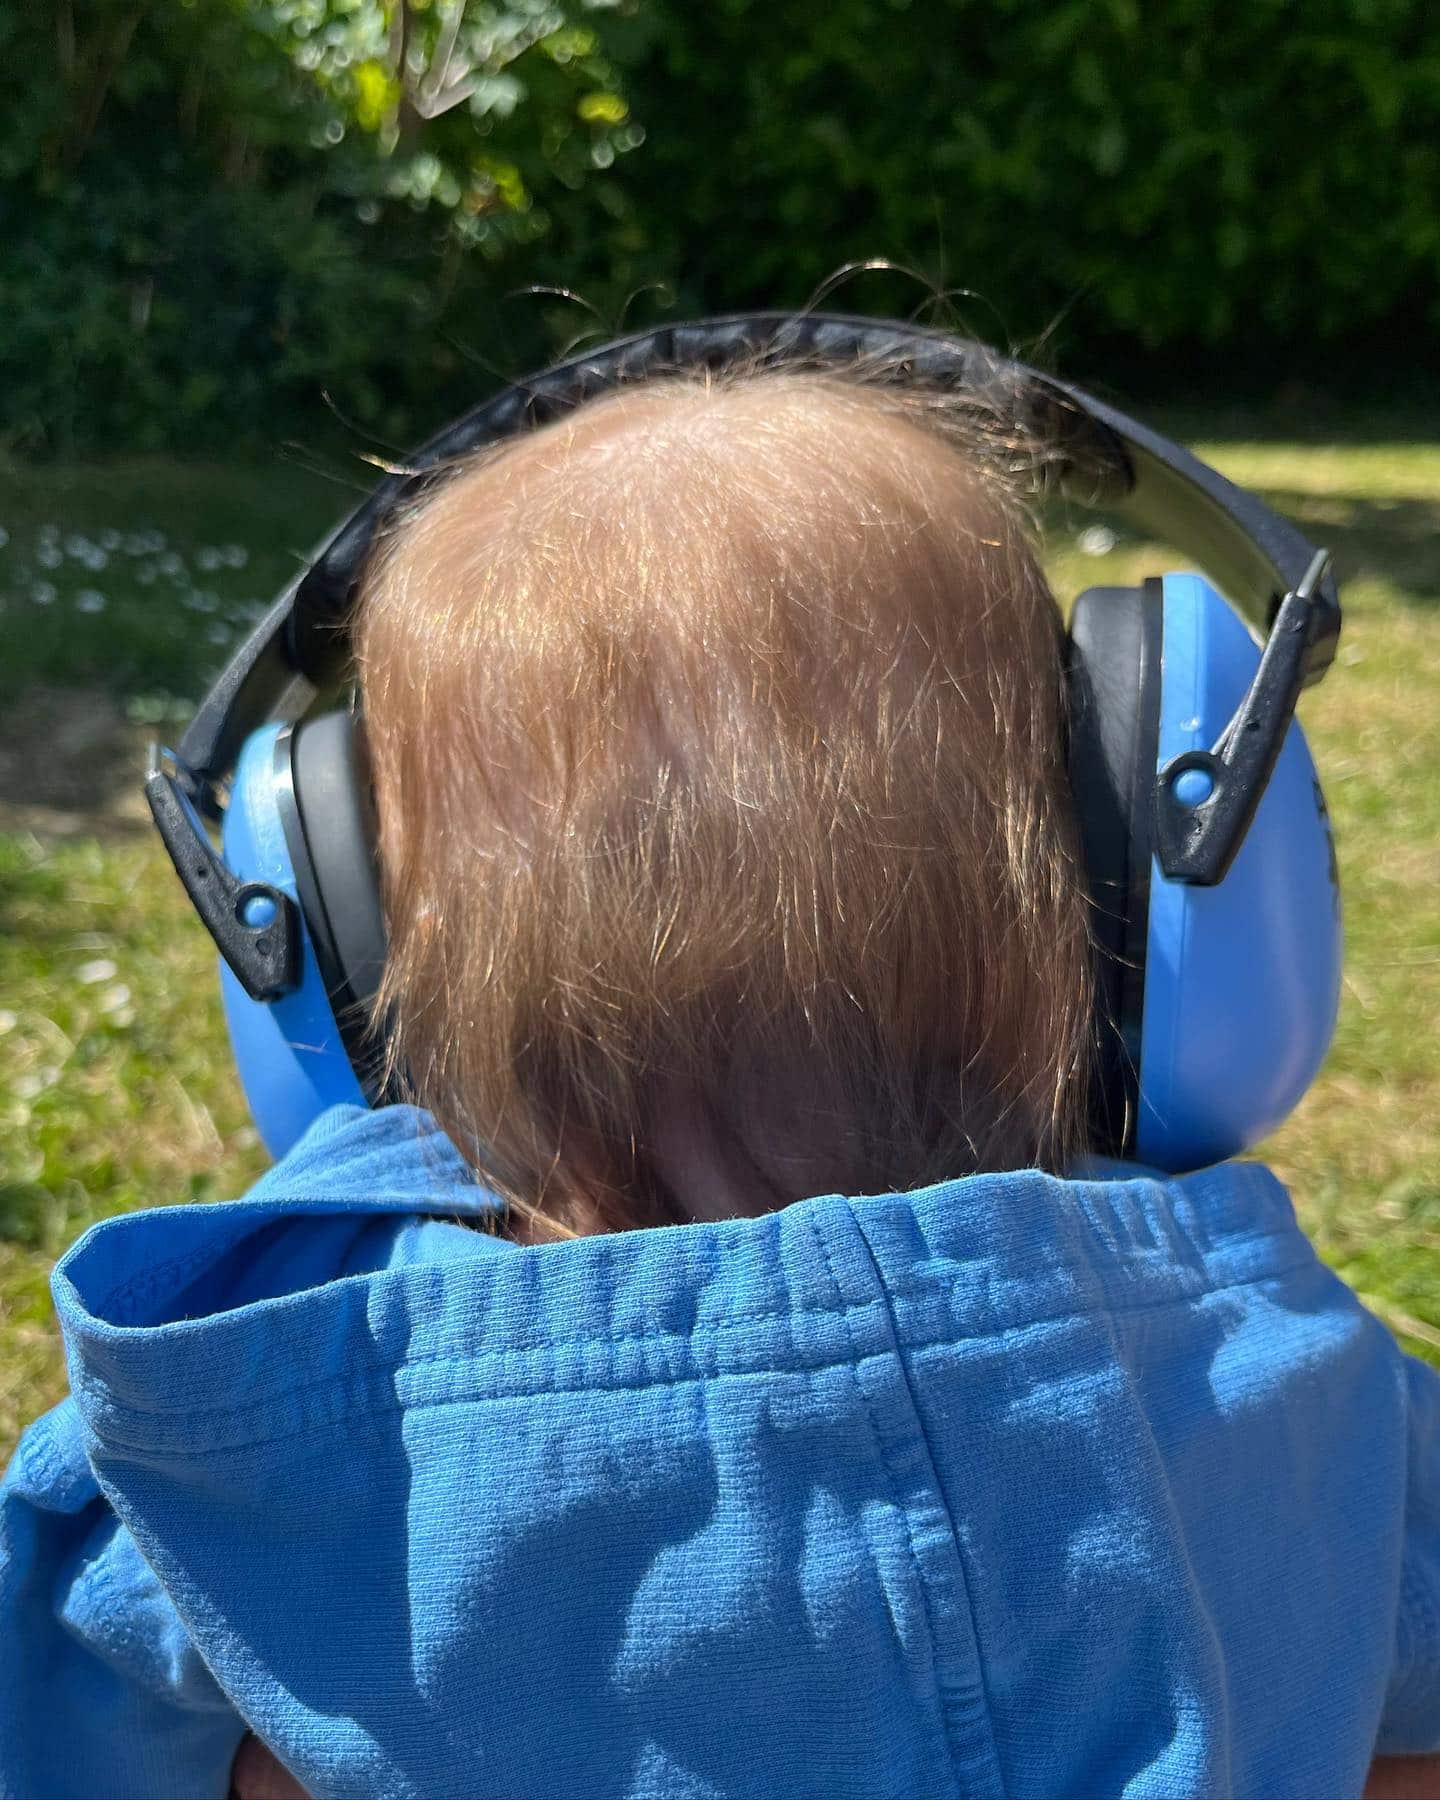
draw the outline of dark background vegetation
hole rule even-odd
[[[802,303],[843,263],[882,255],[911,266],[919,280],[867,275],[843,299],[864,310],[916,310],[933,290],[964,289],[947,311],[977,333],[1123,390],[1320,402],[1432,395],[1440,304],[1440,15],[1424,0],[1165,0],[686,0],[443,5],[429,0],[0,0],[0,244],[0,447],[43,456],[268,445],[322,429],[326,405],[378,438],[405,439],[455,410],[455,399],[547,356],[579,331],[733,306]],[[537,283],[573,289],[589,307],[519,292]]]

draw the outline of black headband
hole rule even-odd
[[[414,453],[403,474],[389,476],[336,530],[310,565],[276,601],[215,681],[180,743],[178,758],[191,793],[204,805],[214,784],[228,773],[247,734],[271,718],[293,712],[313,691],[341,679],[348,664],[348,620],[356,583],[378,527],[434,471],[481,448],[536,427],[607,391],[664,372],[722,368],[739,363],[820,365],[842,369],[872,364],[890,380],[982,394],[1054,445],[1060,482],[1085,503],[1107,505],[1148,533],[1166,539],[1205,565],[1222,589],[1261,627],[1267,627],[1282,596],[1300,587],[1315,551],[1296,527],[1179,446],[1105,403],[978,343],[895,322],[826,314],[757,313],[672,325],[628,336],[511,384],[452,423]],[[1310,607],[1304,679],[1318,681],[1333,659],[1341,611],[1333,575],[1326,573]]]

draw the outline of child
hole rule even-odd
[[[356,631],[392,945],[380,1004],[396,1075],[422,1106],[332,1112],[242,1203],[112,1220],[68,1255],[55,1278],[75,1397],[26,1435],[5,1489],[0,1777],[5,1794],[190,1794],[267,1791],[247,1726],[314,1795],[781,1797],[1359,1794],[1374,1753],[1440,1749],[1440,1390],[1316,1260],[1272,1177],[1237,1164],[1174,1180],[1081,1165],[1094,1034],[1084,891],[1065,787],[1059,624],[1011,497],[971,428],[928,397],[785,371],[711,383],[660,381],[609,397],[462,468],[394,523],[367,577]]]

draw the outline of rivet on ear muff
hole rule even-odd
[[[1171,792],[1179,803],[1187,807],[1196,807],[1208,800],[1214,791],[1214,778],[1207,769],[1192,767],[1179,770],[1170,782]]]
[[[262,929],[273,922],[277,913],[277,907],[273,895],[259,890],[241,895],[237,910],[238,916],[243,924],[253,929]]]

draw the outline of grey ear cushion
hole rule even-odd
[[[1099,1074],[1092,1112],[1094,1147],[1122,1156],[1133,1149],[1139,1084],[1151,865],[1151,807],[1158,741],[1163,615],[1161,582],[1153,579],[1140,588],[1090,588],[1077,598],[1070,624],[1067,664],[1069,770],[1090,894],[1099,1028]]]
[[[378,990],[386,956],[386,931],[379,885],[376,816],[362,724],[347,709],[315,716],[295,726],[290,739],[291,776],[301,844],[290,843],[298,886],[319,963],[346,1042],[352,1050],[364,1040],[370,1004]]]

